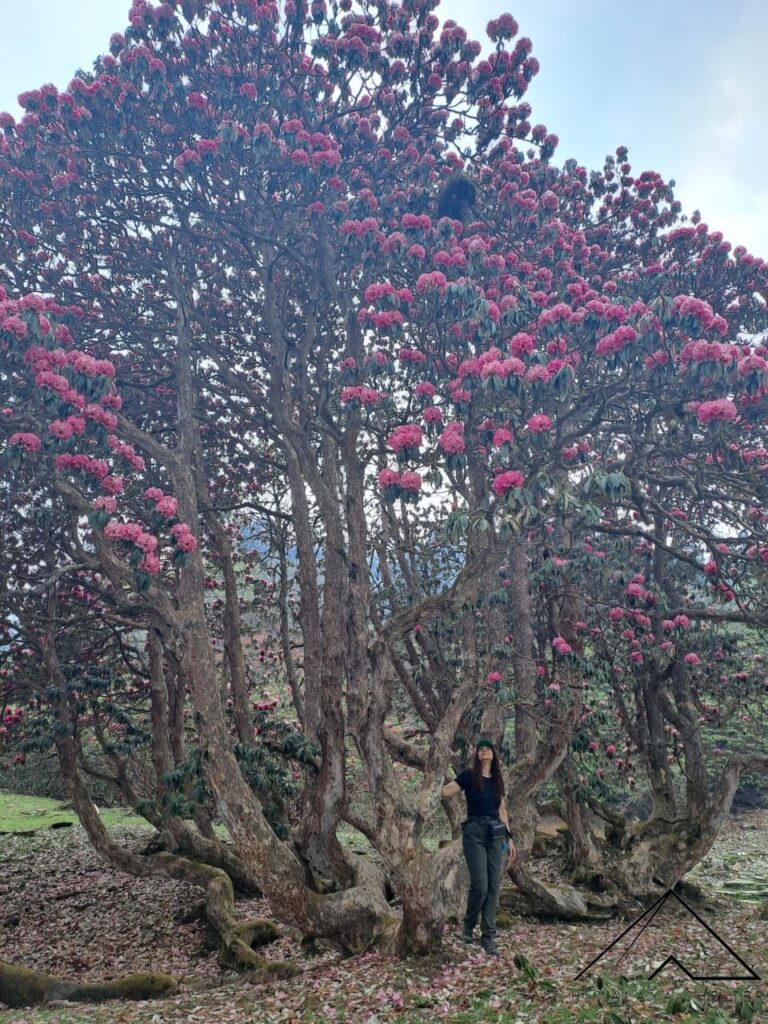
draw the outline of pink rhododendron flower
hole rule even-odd
[[[158,539],[154,535],[144,532],[135,540],[136,546],[143,550],[147,554],[154,552],[158,545]]]
[[[723,421],[732,421],[737,418],[738,412],[735,404],[732,400],[725,398],[712,401],[706,401],[699,404],[695,412],[700,423],[708,423],[714,420]]]
[[[492,488],[495,493],[500,496],[506,493],[513,488],[520,488],[524,486],[524,477],[519,471],[513,470],[496,475],[492,484]]]
[[[100,496],[93,500],[92,504],[95,509],[103,510],[111,514],[114,514],[117,508],[117,502],[114,497],[104,496]]]
[[[527,333],[523,332],[519,332],[512,337],[509,342],[509,350],[511,355],[519,358],[524,355],[531,354],[535,351],[536,345],[534,337]]]
[[[684,658],[685,663],[694,666],[700,665],[701,661],[700,657],[696,653],[691,652],[686,654]]]
[[[527,426],[528,430],[534,434],[542,433],[552,429],[552,422],[549,416],[542,413],[533,415],[528,421]]]
[[[379,485],[383,487],[398,485],[400,478],[397,472],[389,468],[385,468],[378,473],[377,478]]]
[[[356,385],[343,388],[341,394],[341,400],[344,405],[355,400],[364,406],[375,405],[387,397],[387,392],[375,390],[361,385]]]
[[[121,493],[124,488],[124,478],[121,476],[114,476],[108,475],[101,478],[101,487],[106,493],[115,495]]]
[[[172,518],[176,513],[178,506],[177,499],[171,496],[163,496],[158,501],[155,507],[155,509],[158,513],[166,518]]]
[[[434,272],[422,274],[417,278],[416,285],[417,292],[422,293],[430,289],[436,289],[442,292],[447,288],[447,278],[441,271],[435,271]]]
[[[464,424],[454,421],[448,423],[438,439],[438,444],[443,451],[447,454],[460,454],[464,452],[466,447],[463,436]]]
[[[402,363],[425,364],[426,360],[426,355],[422,352],[418,350],[406,347],[401,347],[397,356]]]
[[[406,471],[401,475],[399,483],[401,487],[406,490],[415,492],[421,490],[422,480],[420,474],[414,471]]]
[[[27,324],[20,318],[16,316],[10,316],[2,321],[2,329],[13,335],[18,340],[23,340],[26,336],[28,332]]]
[[[637,340],[637,332],[631,326],[625,325],[619,327],[613,332],[602,337],[597,343],[595,348],[595,352],[600,355],[608,355],[619,351],[627,345]]]
[[[178,548],[184,552],[191,552],[197,549],[197,541],[187,524],[180,523],[171,528],[171,534]]]
[[[417,424],[406,424],[395,428],[390,434],[388,438],[388,446],[395,452],[411,449],[416,450],[421,446],[423,438],[421,427]]]
[[[511,431],[505,428],[499,428],[494,432],[492,443],[494,447],[498,448],[505,444],[509,444],[514,441],[514,437]]]
[[[17,432],[10,435],[8,443],[12,446],[21,446],[26,451],[30,453],[38,451],[41,446],[41,440],[36,434],[29,432]]]
[[[160,572],[161,566],[159,557],[155,553],[148,552],[140,562],[138,568],[143,571],[151,575],[155,575]]]
[[[563,656],[570,654],[573,650],[570,644],[561,636],[556,636],[552,641],[552,646],[557,653]]]

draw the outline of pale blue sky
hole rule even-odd
[[[471,4],[457,0],[443,0],[437,12],[441,19],[453,18],[484,44],[486,21],[508,10],[520,23],[520,33],[531,37],[542,69],[527,93],[535,122],[540,121],[561,137],[558,160],[573,156],[590,168],[600,166],[605,154],[626,143],[635,172],[651,168],[678,181],[677,193],[688,213],[698,206],[710,227],[720,229],[731,243],[745,245],[758,255],[768,255],[768,0],[476,0]],[[63,88],[78,67],[89,67],[96,53],[105,51],[110,34],[126,27],[129,0],[0,0],[0,25],[14,27],[0,34],[0,108],[18,116],[17,93],[50,81]]]

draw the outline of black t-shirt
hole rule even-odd
[[[468,769],[460,773],[455,780],[465,793],[467,804],[467,817],[480,816],[499,817],[499,803],[496,797],[493,784],[493,779],[490,777],[482,779],[483,785],[482,790],[474,786],[473,772]]]

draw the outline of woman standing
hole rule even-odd
[[[473,930],[479,914],[481,918],[481,944],[488,955],[498,955],[495,939],[495,919],[499,896],[505,836],[510,835],[505,798],[503,779],[498,757],[490,739],[481,736],[476,743],[472,768],[461,772],[454,781],[447,783],[442,790],[443,796],[451,796],[463,789],[467,803],[467,819],[463,824],[463,849],[470,876],[470,886],[461,940],[468,943],[473,942]],[[508,858],[513,861],[517,855],[510,837]]]

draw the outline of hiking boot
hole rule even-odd
[[[481,944],[484,951],[490,956],[499,956],[500,952],[496,944],[494,936],[487,936],[481,938]]]
[[[464,925],[461,935],[461,941],[468,944],[472,944],[474,941],[473,929],[469,929]]]

